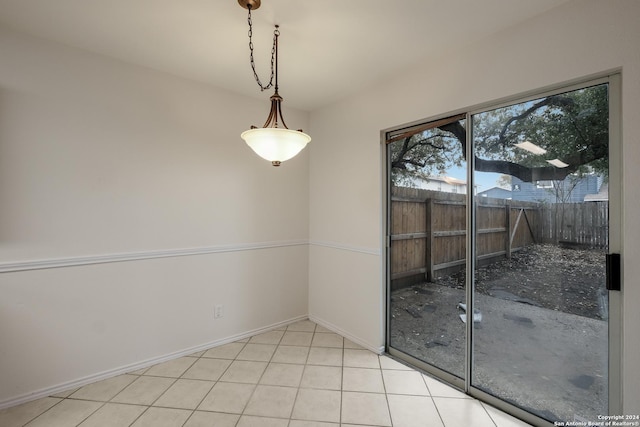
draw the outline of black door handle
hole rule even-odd
[[[606,254],[606,284],[607,290],[612,291],[621,291],[621,258],[620,254],[615,253],[611,254]]]

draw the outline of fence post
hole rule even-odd
[[[505,251],[507,259],[511,259],[512,247],[512,242],[511,235],[512,237],[511,222],[511,205],[510,201],[506,201],[505,210]]]
[[[425,277],[428,282],[433,282],[433,252],[432,254],[434,236],[433,229],[433,199],[430,198],[425,200],[426,220],[426,227],[425,250]]]

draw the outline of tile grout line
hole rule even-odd
[[[231,361],[227,367],[214,382],[211,388],[204,396],[196,407],[192,412],[183,425],[184,426],[194,414],[202,404],[204,400],[211,392],[216,385],[221,382],[220,380],[225,373],[226,373],[233,363],[237,360],[237,356],[241,353],[249,342],[251,338],[248,338],[246,342],[242,342],[242,347],[237,353]],[[203,358],[207,359],[217,359],[215,358],[203,357],[207,352],[212,349],[218,347],[215,346],[203,351],[201,355],[198,357],[198,361]],[[238,415],[238,419],[234,425],[238,425],[241,415],[235,414],[229,414],[232,415]],[[233,341],[235,342],[224,344],[225,345],[235,343],[240,343],[240,341]],[[230,360],[228,359],[219,359],[222,360]],[[213,412],[211,411],[203,411],[204,412]]]
[[[81,400],[79,399],[70,399],[68,395],[67,397],[61,398],[61,400],[49,408],[32,418],[22,425],[26,426],[45,414],[51,410],[55,407],[59,405],[63,402],[67,400]],[[88,416],[84,418],[78,423],[75,425],[77,426],[83,422],[101,408],[107,402],[95,402],[98,403],[102,403],[96,410],[92,411]],[[71,394],[75,393],[77,390],[72,393]]]
[[[213,383],[207,392],[203,396],[193,410],[191,410],[191,414],[187,417],[182,425],[184,427],[189,421],[193,416],[206,397],[217,383],[217,381],[213,381]],[[180,378],[181,380],[186,378],[182,378],[187,371],[194,365],[199,361],[200,361],[208,349],[200,352],[201,354],[197,356],[197,360],[188,368],[184,371]]]
[[[152,408],[154,403],[158,401],[173,385],[177,383],[178,380],[182,378],[185,373],[196,363],[200,360],[206,351],[202,351],[200,356],[195,357],[188,355],[182,357],[191,357],[197,359],[189,365],[179,377],[175,378],[171,385],[154,400],[151,404],[147,405],[145,410],[129,424],[129,427],[133,426],[140,418]],[[145,375],[145,373],[149,371],[152,367],[157,365],[154,365],[147,368],[139,377],[139,378],[144,376],[160,378],[168,378],[166,377],[162,377],[151,375]],[[184,425],[191,417],[196,410],[191,410],[191,414],[187,418],[183,424]],[[180,409],[185,410],[182,408],[169,408],[161,407],[167,409]],[[109,402],[116,397],[114,396]],[[216,381],[212,387],[215,386]]]
[[[444,418],[440,409],[435,399],[436,397],[438,398],[442,398],[449,399],[452,397],[444,396],[434,396],[429,387],[425,378],[428,376],[424,373],[419,371],[417,372],[420,372],[421,376],[426,387],[429,392],[431,400],[440,418],[441,422],[444,427],[448,427],[445,422]],[[436,379],[435,379],[433,380],[440,381]],[[458,398],[453,398],[456,399],[460,399]]]
[[[83,423],[90,417],[92,416],[109,403],[111,403],[112,399],[116,397],[120,393],[143,375],[138,375],[138,378],[134,380],[128,384],[110,398],[104,401],[98,401],[87,399],[83,399],[73,398],[73,394],[74,394],[83,388],[94,383],[88,384],[85,386],[79,388],[71,393],[66,397],[62,400],[71,400],[93,402],[102,403],[98,408],[77,424],[76,426],[80,426]],[[146,412],[148,408],[147,407],[140,415]],[[129,375],[127,374],[121,374],[124,375]],[[143,404],[139,406],[144,406]],[[130,425],[134,423],[132,422]]]
[[[180,376],[176,377],[172,383],[154,400],[150,403],[144,411],[129,425],[129,427],[133,426],[140,418],[152,408],[154,403],[158,401],[161,397],[165,395],[168,390],[175,384],[176,384],[179,379],[200,359],[199,355],[182,373]],[[148,372],[153,366],[152,366],[144,372]],[[163,378],[171,378],[173,377],[160,377]],[[167,409],[176,409],[174,408],[164,408]],[[147,376],[153,377],[151,374]],[[192,357],[190,356],[182,356],[185,357]],[[172,360],[178,360],[177,358]],[[145,376],[144,374],[140,376]]]
[[[307,353],[303,367],[303,371],[299,381],[297,389],[296,394],[287,425],[290,425],[293,418],[293,413],[300,393],[302,381],[306,372],[307,365],[309,358],[312,343],[315,336],[315,332],[317,328],[317,324],[314,324],[314,328],[312,334]],[[287,328],[288,331],[288,325]]]
[[[495,427],[498,427],[497,423],[491,415],[487,409],[484,403],[484,402],[479,401],[479,402],[481,406],[484,410],[485,412],[489,417],[493,423]]]
[[[391,412],[391,409],[388,397],[389,395],[387,391],[387,388],[385,380],[383,373],[382,364],[380,360],[380,355],[378,355],[378,362],[380,369],[380,373],[383,385],[383,388],[388,411],[389,415],[389,419],[392,427],[393,427],[393,420]]]
[[[417,372],[420,372],[421,378],[426,387],[429,394],[429,397],[437,412],[440,419],[441,423],[444,427],[448,427],[445,424],[445,423],[439,408],[429,387],[425,378],[425,374],[419,371]]]
[[[27,425],[53,408],[57,406],[67,398],[65,396],[64,398],[60,398],[60,400],[53,405],[37,415],[36,415],[32,418],[29,419],[26,423],[22,424],[22,426],[26,426]]]
[[[240,350],[234,357],[229,365],[220,376],[219,381],[235,362],[239,360],[237,358],[250,342],[253,337],[249,337]],[[258,383],[256,383],[251,393],[251,394],[247,400],[247,402],[244,406],[241,413],[235,415],[238,415],[238,420],[236,421],[236,425],[239,424],[240,420],[244,414],[244,412],[254,394],[256,389],[257,389]]]
[[[81,424],[94,414],[99,410],[106,405],[106,402],[102,402],[102,404],[88,415],[78,423],[75,425],[78,426]]]
[[[149,405],[145,405],[146,409],[137,417],[129,424],[129,427],[133,426],[145,413],[147,413],[152,406],[161,396],[165,394],[168,389],[174,384],[176,383],[178,378],[175,378],[171,385],[154,400]],[[114,398],[116,397],[114,396],[110,401]],[[124,388],[126,389],[128,386]],[[134,382],[137,381],[136,379]]]
[[[147,406],[145,410],[144,410],[130,423],[128,427],[130,427],[134,425],[149,409],[151,407]]]
[[[223,371],[215,382],[211,389],[203,398],[199,404],[194,412],[198,410],[198,409],[202,403],[217,384],[221,382],[220,380],[224,375],[230,368],[237,359],[237,357],[246,347],[249,342],[251,337],[250,337],[244,342],[242,342],[242,347],[237,353],[226,368]],[[203,352],[202,357],[208,351],[217,347],[213,347]],[[240,417],[243,415],[233,414],[238,416],[238,419],[235,424],[239,423]],[[227,382],[222,381],[223,384]],[[230,342],[226,344],[231,344]],[[220,360],[225,360],[224,358]],[[208,359],[210,358],[205,358]],[[256,387],[257,389],[257,384]],[[254,390],[255,392],[255,387]],[[243,410],[244,412],[244,407]],[[206,411],[209,412],[211,411]]]
[[[288,328],[288,325],[280,338],[276,344],[275,343],[276,347],[270,357],[262,373],[258,379],[253,390],[246,403],[240,415],[236,424],[237,425],[245,414],[246,410],[258,387],[261,381],[273,358],[281,341],[284,336],[284,334]],[[252,336],[242,349],[246,348],[246,345],[250,343]],[[272,330],[264,333],[276,332],[278,330]],[[240,354],[240,351],[234,360],[235,362]],[[248,416],[253,416],[249,414],[246,414]],[[220,378],[222,378],[222,374],[221,376]],[[258,334],[261,335],[263,334]]]

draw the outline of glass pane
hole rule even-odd
[[[465,364],[465,325],[460,316],[465,314],[466,216],[466,163],[464,158],[465,120],[454,120],[444,124],[439,120],[438,126],[390,143],[388,149],[391,200],[390,211],[390,264],[391,288],[389,312],[390,346],[458,377],[463,377]]]
[[[473,140],[476,156],[474,178],[477,183],[494,182],[479,189],[476,200],[476,264],[474,287],[474,306],[482,316],[473,334],[472,385],[550,421],[598,421],[597,415],[608,414],[608,300],[605,285],[605,255],[608,243],[608,86],[600,85],[500,108],[473,116]]]

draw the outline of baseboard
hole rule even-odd
[[[367,349],[377,354],[383,354],[385,349],[384,346],[378,346],[380,347],[373,346],[363,341],[359,338],[324,320],[310,314],[308,319],[334,332]]]
[[[106,379],[123,374],[132,372],[174,359],[246,338],[303,320],[309,319],[307,315],[303,315],[263,327],[248,331],[235,335],[168,354],[127,365],[60,384],[42,389],[6,400],[0,401],[0,410],[63,392],[81,387],[88,384]]]

